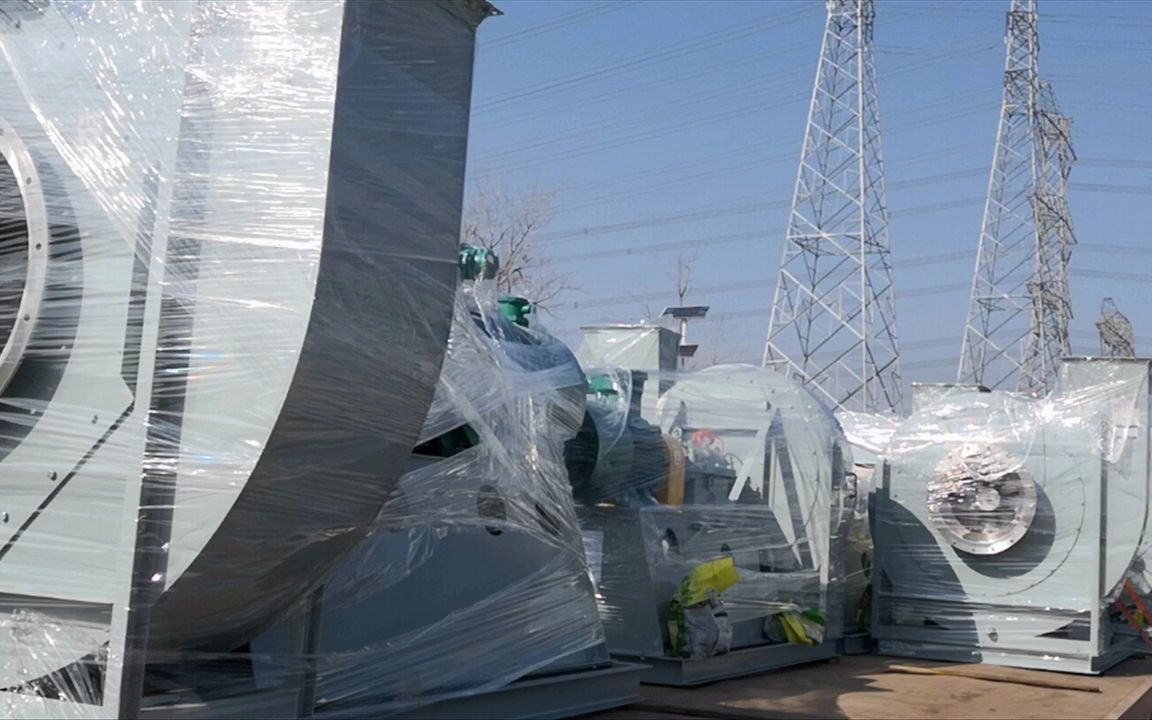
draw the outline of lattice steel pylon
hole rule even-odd
[[[1059,112],[1051,86],[1039,78],[1036,0],[1013,0],[1007,18],[1007,53],[1001,114],[958,372],[958,381],[1034,394],[1047,392],[1055,380],[1059,359],[1069,351],[1068,327],[1072,316],[1067,275],[1074,235],[1067,200],[1068,177],[1075,158],[1070,139],[1071,120]]]
[[[899,410],[902,400],[891,262],[889,250],[874,59],[872,0],[828,0],[826,23],[763,360],[799,378],[833,408],[877,412]]]
[[[1101,312],[1096,322],[1100,340],[1100,353],[1102,357],[1119,358],[1128,358],[1135,357],[1134,335],[1132,326],[1128,318],[1118,310],[1112,298],[1105,298],[1102,303]]]

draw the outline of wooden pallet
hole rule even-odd
[[[1102,677],[1089,677],[987,666],[919,662],[875,656],[859,656],[689,689],[647,686],[642,689],[643,699],[639,704],[591,716],[590,720],[813,720],[820,718],[842,718],[848,720],[915,720],[934,717],[942,720],[1005,719],[1097,718],[1112,720],[1152,720],[1152,659],[1130,659]]]

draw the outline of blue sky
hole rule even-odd
[[[824,5],[818,0],[603,1],[561,0],[496,0],[504,14],[480,26],[469,156],[470,177],[493,176],[513,192],[556,191],[553,219],[540,235],[540,249],[575,288],[557,300],[547,324],[566,341],[577,344],[581,324],[641,320],[673,303],[678,256],[696,258],[688,302],[712,305],[712,316],[691,331],[701,344],[700,361],[760,361],[824,20]],[[950,380],[955,375],[998,117],[1004,56],[1003,33],[1008,0],[875,0],[876,57],[901,347],[905,381]],[[1062,110],[1073,118],[1073,139],[1078,158],[1069,202],[1079,242],[1072,257],[1073,351],[1088,353],[1097,349],[1095,322],[1103,296],[1111,296],[1135,326],[1138,353],[1152,354],[1152,12],[1152,1],[1040,0],[1041,73],[1053,82]]]

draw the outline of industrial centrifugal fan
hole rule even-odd
[[[585,411],[585,377],[570,350],[530,319],[530,306],[520,298],[497,298],[492,280],[499,263],[492,252],[466,246],[461,253],[462,284],[441,380],[419,440],[394,493],[377,518],[371,534],[334,568],[311,610],[316,618],[316,718],[375,717],[566,717],[636,701],[639,669],[610,661],[563,460],[564,443],[579,429]],[[284,627],[254,642],[256,657],[288,655],[289,632]]]
[[[652,666],[644,681],[675,685],[693,685],[827,658],[835,654],[844,602],[841,563],[843,520],[850,481],[843,436],[833,417],[800,385],[773,370],[745,365],[721,365],[694,372],[587,372],[593,379],[589,409],[592,427],[570,446],[569,465],[586,543],[597,550],[589,554],[610,649],[616,655]]]
[[[1142,628],[1125,623],[1121,590],[1143,572],[1149,504],[1149,362],[1138,360],[1069,359],[1063,364],[1059,391],[1043,400],[973,388],[930,389],[932,396],[893,434],[888,451],[887,475],[876,497],[873,529],[875,545],[873,632],[882,653],[1086,673],[1100,672],[1141,649]]]
[[[285,614],[362,535],[389,496],[420,429],[439,374],[451,321],[475,26],[490,8],[482,2],[229,2],[143,3],[0,1],[0,334],[0,713],[12,716],[132,716],[159,669],[188,666],[190,655],[234,652]]]

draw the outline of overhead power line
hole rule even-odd
[[[602,65],[594,69],[534,84],[517,91],[506,93],[474,106],[473,112],[478,114],[487,112],[530,98],[566,90],[677,57],[729,43],[739,39],[756,35],[769,28],[786,24],[813,14],[810,7],[803,6],[797,10],[768,20],[750,24],[744,21],[726,26],[718,30],[690,37],[657,50],[636,54],[615,62]]]
[[[602,2],[519,31],[502,35],[492,39],[479,41],[477,46],[478,52],[484,53],[503,48],[536,38],[576,24],[608,15],[638,4],[638,0],[620,0],[619,2],[611,3]]]

